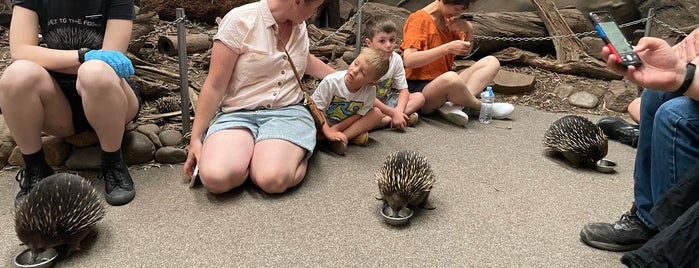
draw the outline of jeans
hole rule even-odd
[[[679,96],[668,92],[652,90],[644,90],[641,99],[641,116],[639,124],[639,138],[634,173],[634,196],[637,215],[647,226],[653,229],[658,229],[650,213],[651,209],[663,196],[669,189],[687,175],[690,170],[699,160],[699,102],[685,96]]]

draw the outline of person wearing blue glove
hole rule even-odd
[[[134,72],[132,63],[124,54],[127,49],[135,16],[133,0],[13,0],[13,14],[10,26],[9,44],[13,63],[7,67],[0,78],[0,106],[6,123],[23,157],[25,166],[16,176],[21,188],[15,199],[16,205],[30,192],[36,183],[54,172],[45,159],[42,147],[42,132],[58,137],[65,137],[86,131],[95,131],[102,151],[101,160],[102,165],[97,177],[105,180],[106,201],[113,206],[129,203],[135,196],[134,184],[120,150],[126,123],[137,116],[141,103],[138,91],[128,79]],[[39,33],[43,37],[40,45]]]

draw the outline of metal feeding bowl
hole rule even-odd
[[[595,165],[595,169],[600,172],[605,173],[609,173],[614,172],[615,167],[617,166],[616,163],[608,159],[602,159],[598,161],[597,161]]]
[[[398,226],[406,224],[413,215],[413,211],[406,207],[399,211],[397,216],[393,218],[393,210],[388,206],[384,206],[381,210],[381,215],[386,223],[394,226]]]
[[[44,268],[51,267],[54,263],[58,255],[58,251],[53,248],[48,249],[40,253],[33,257],[29,248],[16,255],[14,259],[14,263],[16,267],[23,268]]]

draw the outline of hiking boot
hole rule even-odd
[[[580,235],[581,240],[588,245],[595,248],[611,251],[627,251],[634,250],[640,247],[654,236],[658,231],[650,228],[645,225],[636,214],[636,210],[633,206],[632,209],[621,216],[620,220],[613,223],[592,223],[588,224],[581,230]]]
[[[329,144],[330,150],[335,153],[339,155],[344,155],[347,149],[347,143],[345,143],[341,141],[330,141]]]
[[[133,200],[135,196],[134,184],[128,170],[128,165],[122,160],[112,164],[104,164],[98,173],[97,177],[104,180],[105,188],[105,198],[108,204],[115,206],[126,204]]]
[[[617,140],[622,143],[636,148],[637,146],[639,134],[638,126],[629,123],[625,120],[620,118],[614,117],[606,117],[599,120],[597,124],[607,136],[611,139]]]
[[[414,126],[418,123],[419,119],[419,117],[417,113],[413,112],[408,116],[407,125],[408,126]]]
[[[16,196],[15,201],[15,207],[29,194],[29,192],[33,189],[34,185],[44,178],[54,174],[53,168],[47,167],[33,167],[31,168],[22,168],[17,174],[15,179],[19,183],[20,189]]]
[[[363,132],[349,141],[356,145],[363,146],[367,144],[369,139],[369,135],[368,132]]]
[[[467,114],[462,111],[463,107],[454,104],[450,102],[446,102],[443,106],[437,109],[437,111],[441,117],[454,124],[463,127],[467,125],[469,118]]]

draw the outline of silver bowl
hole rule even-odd
[[[616,163],[608,159],[602,159],[598,161],[597,161],[595,165],[595,169],[600,172],[605,173],[609,173],[613,172],[616,166],[617,166]]]
[[[16,267],[23,268],[44,268],[51,267],[54,263],[58,255],[58,251],[53,248],[48,249],[40,253],[33,259],[30,249],[27,249],[16,255],[14,259],[14,263]]]
[[[410,209],[406,207],[400,210],[397,217],[393,217],[393,210],[388,206],[384,206],[381,211],[381,215],[386,223],[387,223],[394,226],[398,226],[406,224],[413,215],[413,211]]]

